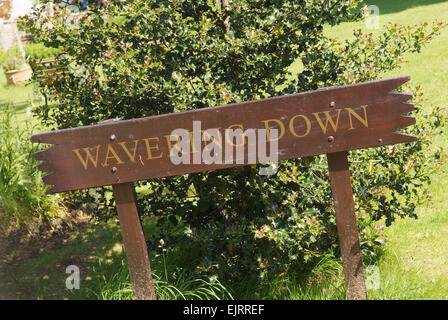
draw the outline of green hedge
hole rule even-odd
[[[40,59],[54,57],[58,57],[60,54],[60,50],[55,48],[50,48],[41,43],[32,43],[24,45],[24,48],[27,60],[28,59]]]

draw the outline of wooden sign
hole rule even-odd
[[[43,177],[43,183],[54,186],[46,192],[53,193],[109,185],[113,185],[134,291],[136,298],[155,298],[146,247],[136,209],[132,182],[142,180],[265,162],[269,150],[271,159],[282,160],[324,154],[328,154],[329,166],[347,288],[349,298],[358,299],[367,298],[346,151],[414,141],[415,137],[397,131],[415,123],[415,118],[404,114],[413,110],[413,105],[407,102],[413,95],[391,92],[408,81],[410,77],[388,79],[338,87],[325,88],[314,91],[254,101],[131,120],[109,121],[96,125],[36,134],[31,137],[31,141],[53,145],[48,148],[36,153],[36,159],[42,160],[39,169],[50,173]],[[265,154],[259,152],[266,145]]]

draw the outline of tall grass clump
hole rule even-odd
[[[219,281],[216,276],[208,278],[182,268],[178,268],[171,264],[167,264],[166,260],[155,259],[151,259],[152,264],[153,280],[154,286],[158,300],[225,300],[233,299],[232,294]],[[80,290],[71,294],[70,299],[117,300],[133,300],[133,295],[132,286],[125,257],[122,255],[113,259],[114,262],[110,263],[99,261],[92,269],[92,275],[87,278],[90,280],[81,281]]]
[[[51,227],[52,223],[55,218],[60,218],[63,211],[62,203],[59,197],[44,194],[46,188],[41,181],[41,173],[37,170],[38,161],[35,160],[34,154],[39,146],[32,143],[29,138],[34,128],[28,123],[20,126],[16,125],[16,121],[14,113],[10,105],[4,105],[0,107],[0,231],[7,233],[11,231],[23,228],[31,233],[44,224]]]

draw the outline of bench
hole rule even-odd
[[[58,57],[51,57],[53,58],[34,59],[30,59],[29,62],[33,72],[33,76],[32,79],[38,82],[41,86],[41,91],[44,97],[45,101],[45,105],[48,106],[48,100],[46,90],[47,87],[56,85],[59,82],[69,77],[69,71],[66,59]]]
[[[58,58],[54,58],[34,59],[30,59],[29,63],[33,71],[33,79],[39,82],[41,85],[46,86],[51,85],[60,80],[68,76],[69,72],[65,59]]]

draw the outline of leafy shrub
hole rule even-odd
[[[323,35],[323,26],[362,18],[361,1],[323,0],[301,1],[236,0],[231,2],[207,0],[152,0],[125,2],[117,0],[90,6],[80,15],[79,28],[72,28],[63,23],[67,17],[64,10],[56,11],[52,18],[44,17],[37,11],[36,17],[22,20],[27,29],[48,46],[61,48],[76,64],[88,66],[88,76],[82,84],[74,76],[50,87],[52,98],[60,102],[56,108],[43,106],[36,112],[44,123],[62,128],[93,124],[109,118],[127,119],[256,99],[311,90],[326,86],[347,84],[376,79],[384,72],[398,68],[405,52],[417,52],[445,26],[439,23],[409,27],[390,25],[376,38],[356,30],[354,40],[340,43]],[[137,183],[139,206],[143,215],[157,215],[158,223],[167,231],[158,235],[168,243],[186,242],[191,251],[200,251],[203,258],[197,269],[202,272],[219,273],[225,278],[236,280],[253,276],[280,275],[297,270],[303,270],[326,252],[338,252],[338,243],[326,159],[322,156],[282,162],[276,176],[260,176],[257,169],[249,166]],[[374,254],[374,245],[381,242],[373,223],[384,218],[388,226],[396,217],[415,216],[415,206],[425,199],[425,186],[429,181],[429,173],[438,155],[428,152],[429,135],[444,122],[444,114],[437,111],[425,118],[420,114],[420,92],[415,88],[418,124],[405,131],[419,136],[420,140],[414,143],[350,152],[350,159],[363,254]],[[96,204],[96,208],[110,210],[111,205],[103,190],[94,197],[87,192],[75,193]],[[302,63],[301,71],[293,75],[289,68],[298,58]]]
[[[58,57],[60,54],[59,50],[57,48],[53,48],[47,47],[44,44],[40,43],[29,43],[31,44],[27,44],[24,48],[26,55],[27,59],[41,59],[54,57]]]
[[[34,154],[37,150],[37,146],[32,144],[29,139],[33,129],[27,124],[22,128],[15,126],[14,111],[9,106],[5,107],[0,108],[0,228],[1,231],[6,233],[21,228],[27,229],[30,233],[37,230],[40,225],[52,226],[53,219],[61,217],[63,211],[62,200],[57,196],[45,195],[46,188],[41,182],[41,173],[37,169],[38,162],[34,158]]]

